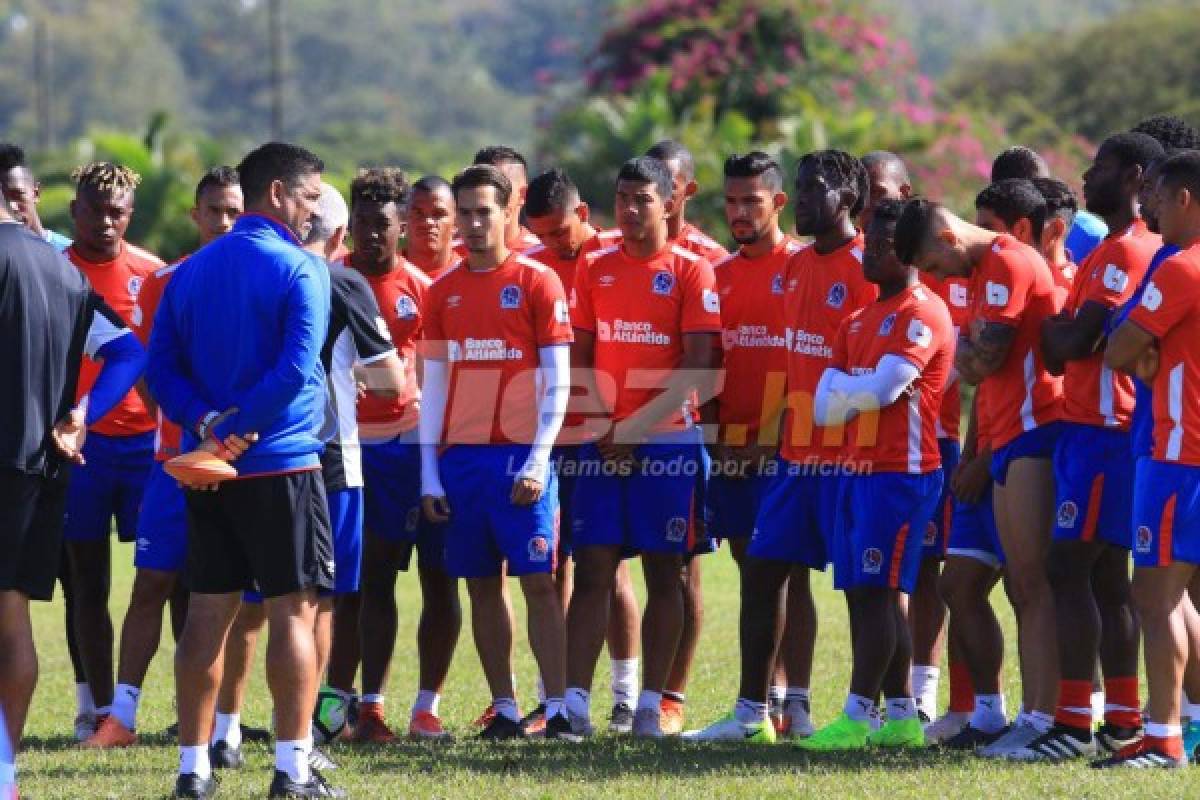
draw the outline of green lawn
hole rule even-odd
[[[466,627],[441,711],[461,743],[439,747],[411,744],[365,749],[342,745],[330,749],[342,766],[332,777],[354,797],[527,798],[624,797],[754,798],[787,796],[921,798],[1133,797],[1180,798],[1200,795],[1200,772],[1184,771],[1178,773],[1094,772],[1081,765],[1057,768],[996,765],[965,756],[930,753],[819,758],[799,754],[787,745],[700,747],[670,741],[659,744],[602,736],[581,746],[535,742],[507,745],[481,745],[469,740],[470,721],[486,704],[486,691]],[[19,762],[23,798],[146,798],[167,796],[174,780],[176,753],[173,743],[159,734],[173,719],[170,633],[166,633],[145,688],[141,721],[145,745],[130,750],[95,754],[78,751],[71,736],[74,699],[71,674],[61,633],[61,605],[38,604],[35,610],[42,675],[27,728],[26,747]],[[691,727],[706,723],[729,709],[737,683],[736,584],[733,564],[724,552],[706,558],[707,622],[688,702]],[[830,720],[840,709],[848,676],[849,654],[844,606],[825,580],[818,580],[822,619],[813,702],[817,724]],[[405,721],[415,682],[414,628],[419,599],[414,575],[400,576],[401,631],[389,698],[392,720]],[[269,746],[247,744],[248,768],[224,778],[218,797],[264,797],[272,758]],[[269,698],[259,669],[244,717],[249,724],[263,725],[269,717]],[[526,644],[518,639],[519,694],[528,702],[533,692],[535,670]],[[112,610],[118,627],[126,604],[133,569],[122,565],[114,579]],[[606,659],[602,659],[594,705],[602,718],[608,706]],[[1015,708],[1015,659],[1008,664],[1009,708]],[[131,560],[129,545],[122,545],[113,560],[127,566]]]

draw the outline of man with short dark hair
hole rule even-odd
[[[512,189],[508,203],[509,221],[506,233],[506,244],[510,251],[520,253],[537,246],[539,239],[521,224],[521,213],[525,202],[528,185],[528,163],[524,156],[512,147],[505,145],[491,145],[480,149],[474,156],[473,165],[488,165],[496,168],[509,180]],[[468,251],[464,239],[457,239],[455,245],[455,249],[458,255],[465,258]],[[459,235],[465,236],[460,230]]]
[[[438,175],[426,175],[414,182],[409,193],[404,223],[405,243],[403,251],[404,258],[422,270],[431,280],[435,280],[449,270],[461,258],[455,250],[455,206],[453,193],[449,183]]]
[[[29,166],[24,150],[19,145],[11,143],[0,143],[0,191],[18,220],[26,225],[29,229],[62,252],[73,243],[70,238],[43,226],[37,208],[41,198],[41,186]]]
[[[314,629],[318,589],[334,588],[330,524],[318,459],[326,380],[319,357],[329,322],[330,290],[328,272],[298,245],[321,195],[322,160],[303,148],[273,141],[249,153],[238,168],[248,210],[230,232],[188,259],[167,286],[151,336],[147,383],[166,415],[184,428],[183,450],[199,449],[236,461],[239,478],[216,487],[192,485],[187,493],[189,579],[192,591],[188,619],[175,656],[180,731],[180,768],[175,793],[179,797],[211,797],[216,788],[209,761],[208,742],[225,640],[246,589],[263,594],[270,632],[266,663],[275,711],[275,768],[270,797],[327,797],[335,793],[309,765],[309,725],[318,685]]]

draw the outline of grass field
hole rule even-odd
[[[1174,798],[1200,796],[1200,770],[1173,773],[1095,772],[1083,765],[1044,767],[998,765],[962,755],[927,753],[809,757],[784,744],[773,747],[735,745],[698,747],[671,740],[658,744],[604,736],[580,745],[534,742],[484,746],[468,739],[470,722],[488,700],[466,625],[441,710],[460,742],[442,747],[410,744],[364,749],[339,744],[330,751],[343,767],[331,776],[356,798],[643,798],[882,797],[890,798]],[[42,672],[19,765],[22,798],[149,798],[169,795],[177,761],[174,743],[160,734],[174,718],[170,633],[166,633],[146,684],[140,723],[144,744],[134,749],[96,754],[79,751],[70,735],[74,701],[71,672],[61,632],[61,604],[34,607]],[[705,558],[707,622],[688,700],[690,727],[706,724],[729,709],[737,685],[737,599],[735,570],[726,552]],[[841,597],[819,578],[821,622],[813,700],[816,723],[829,721],[841,709],[849,668],[848,628]],[[389,697],[391,719],[405,722],[416,676],[414,634],[419,598],[414,575],[400,576],[401,629]],[[270,746],[247,744],[248,767],[224,777],[218,797],[264,797],[270,776]],[[113,561],[120,564],[113,581],[112,612],[119,627],[132,578],[130,546],[122,544]],[[264,725],[269,717],[269,700],[259,668],[243,718],[249,724]],[[520,696],[531,699],[536,669],[522,637],[516,648]],[[593,705],[601,718],[609,705],[606,659],[602,658]],[[1007,674],[1010,710],[1016,707],[1015,650],[1011,646]],[[1005,612],[1006,629],[1011,632],[1011,615]]]

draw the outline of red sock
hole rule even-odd
[[[1079,729],[1090,730],[1092,726],[1092,715],[1091,702],[1092,680],[1060,680],[1059,699],[1055,719],[1056,723]]]
[[[1104,716],[1105,722],[1117,726],[1129,728],[1136,728],[1141,726],[1141,717],[1138,690],[1138,680],[1136,676],[1130,677],[1106,678],[1104,682],[1106,707]]]
[[[968,714],[974,711],[974,690],[969,669],[965,664],[951,660],[949,666],[949,711]]]
[[[1179,759],[1183,759],[1184,755],[1182,736],[1177,736],[1161,737],[1146,735],[1144,741],[1147,748],[1155,749],[1173,758]]]

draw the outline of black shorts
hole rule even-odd
[[[0,472],[0,553],[0,591],[20,591],[33,600],[50,601],[58,574],[62,550],[68,470],[62,469],[60,477],[51,478],[3,468]]]
[[[186,491],[188,526],[187,574],[191,592],[221,594],[255,590],[266,599],[310,589],[330,590],[334,588],[333,543],[325,489],[320,469],[227,481],[214,492]]]

